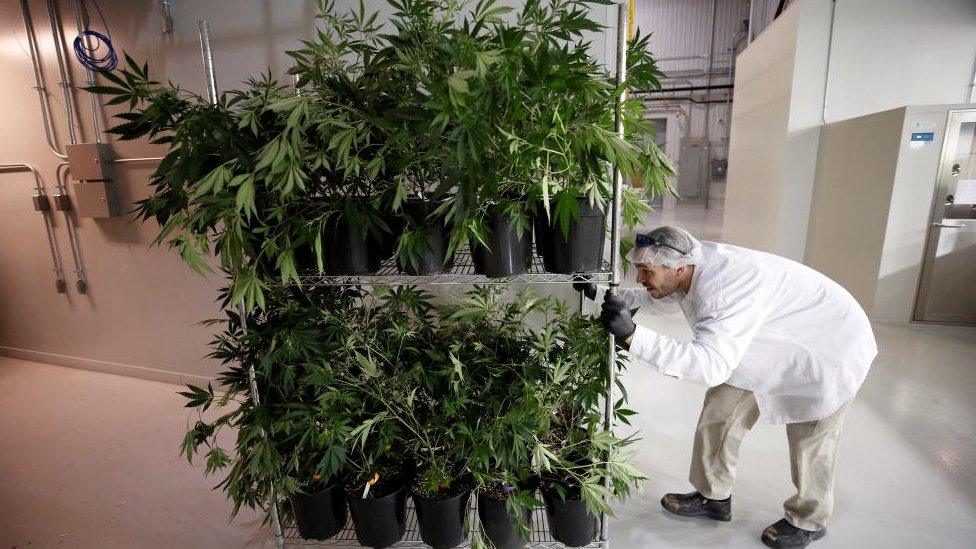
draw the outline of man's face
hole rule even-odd
[[[637,265],[637,282],[645,287],[651,296],[656,299],[660,299],[673,293],[679,289],[679,273],[686,267],[680,267],[676,269],[642,263]]]

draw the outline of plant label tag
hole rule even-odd
[[[362,499],[366,499],[370,490],[372,485],[379,481],[379,473],[374,473],[373,477],[370,478],[367,482],[363,492]]]

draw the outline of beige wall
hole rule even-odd
[[[222,281],[217,277],[206,280],[194,274],[169,250],[149,247],[158,227],[130,222],[129,216],[110,219],[74,219],[89,290],[84,296],[75,290],[68,236],[62,216],[56,216],[56,234],[69,285],[67,294],[56,294],[51,273],[51,261],[41,215],[32,209],[33,179],[29,172],[0,174],[0,345],[0,353],[60,364],[177,382],[188,381],[215,374],[219,366],[203,358],[211,333],[195,323],[220,314],[213,300]],[[100,0],[107,14],[116,48],[148,63],[156,80],[170,80],[200,94],[205,88],[196,21],[210,20],[219,89],[236,88],[243,79],[269,68],[279,76],[289,65],[285,50],[298,48],[300,39],[310,37],[315,25],[315,3],[311,0],[218,0],[174,2],[174,33],[164,36],[157,0]],[[31,71],[26,40],[18,1],[0,1],[0,95],[5,131],[0,134],[0,163],[30,163],[37,167],[49,194],[55,191],[55,169],[60,161],[46,147]],[[67,140],[53,44],[44,0],[30,0],[59,142]],[[154,164],[116,166],[116,180],[128,205],[148,194],[146,183]],[[112,143],[116,157],[157,156],[164,151],[145,143]],[[93,140],[87,92],[76,92],[82,138]],[[593,38],[593,53],[601,59],[612,58],[613,32]],[[68,0],[58,0],[69,44],[77,34]],[[83,72],[72,54],[68,57],[75,84],[82,85]],[[598,21],[615,21],[614,7],[599,7]],[[364,0],[368,10],[387,10],[386,0]],[[358,6],[358,0],[339,0],[339,6]],[[104,113],[102,129],[110,122]]]
[[[826,125],[823,129],[806,254],[806,263],[845,286],[873,319],[885,322],[905,323],[912,320],[937,182],[937,176],[949,111],[966,105],[936,105],[899,108]],[[933,142],[912,144],[909,139],[914,131],[934,132]]]
[[[57,363],[171,381],[191,380],[216,373],[217,365],[204,359],[210,331],[195,324],[220,313],[214,302],[219,277],[206,280],[194,274],[169,250],[149,247],[158,227],[130,222],[129,216],[110,219],[74,219],[89,290],[84,296],[76,291],[64,218],[56,216],[56,233],[70,288],[66,294],[55,293],[51,273],[51,261],[40,214],[31,209],[32,179],[30,173],[1,173],[0,178],[0,332],[0,352]],[[197,19],[210,18],[220,87],[230,87],[267,66],[280,73],[286,65],[284,50],[296,46],[299,38],[308,36],[314,23],[312,1],[240,1],[176,2],[174,34],[162,36],[157,1],[102,0],[116,45],[138,59],[147,59],[156,79],[170,79],[196,92],[204,89],[196,23]],[[7,130],[0,135],[0,163],[29,162],[38,168],[49,193],[53,193],[57,159],[46,147],[35,93],[18,2],[1,2],[0,7],[0,98]],[[67,140],[50,27],[44,1],[30,1],[60,142]],[[147,195],[146,181],[154,165],[117,165],[116,177],[127,205]],[[162,150],[142,143],[117,143],[112,146],[118,157],[156,156]],[[77,101],[82,137],[93,139],[87,93],[78,91]],[[69,44],[77,33],[68,1],[59,1]],[[76,60],[69,57],[75,83],[81,85],[84,76]]]
[[[726,197],[723,238],[728,242],[775,253],[801,261],[806,232],[806,223],[817,153],[828,40],[828,28],[821,23],[830,19],[831,0],[808,0],[796,3],[768,28],[738,57],[735,82],[736,99],[733,103],[730,160]]]
[[[868,313],[872,313],[887,225],[905,110],[901,108],[824,126],[821,136],[816,184],[811,208],[806,263],[844,286]]]
[[[937,186],[937,177],[945,135],[948,110],[955,108],[966,108],[965,105],[907,107],[899,139],[900,153],[895,175],[885,235],[885,242],[878,273],[878,282],[874,303],[873,317],[888,322],[906,322],[912,319],[929,230],[929,223]],[[914,148],[910,145],[911,132],[933,131],[936,139],[920,147]]]

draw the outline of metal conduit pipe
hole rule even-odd
[[[976,60],[974,60],[974,70],[973,74],[972,83],[970,84],[970,88],[969,103],[976,103]]]
[[[725,150],[725,158],[727,162],[730,155],[731,114],[733,93],[729,92],[726,97],[726,117],[724,142]],[[736,56],[738,45],[742,32],[749,33],[748,28],[737,32],[733,35],[730,50],[732,57],[729,65],[728,76],[728,83],[734,85],[734,75]]]
[[[76,275],[76,288],[79,293],[83,294],[87,293],[87,283],[84,272],[79,242],[73,220],[68,209],[62,210],[67,229],[74,267],[74,271]],[[70,167],[69,163],[65,162],[58,165],[56,172],[57,186],[60,194],[67,196],[67,186],[64,180]]]
[[[734,88],[734,84],[717,84],[713,85],[709,84],[704,86],[696,86],[676,87],[662,88],[650,90],[645,90],[633,92],[639,94],[655,94],[684,91],[706,91],[726,89],[730,90]]]
[[[123,158],[113,159],[109,162],[116,163],[142,163],[147,162],[162,161],[164,157],[139,157],[135,158]]]
[[[72,0],[71,3],[78,31],[79,36],[83,36],[86,48],[90,51],[92,50],[92,44],[89,36],[84,34],[87,12],[84,12],[84,7],[81,0]],[[93,93],[88,93],[91,111],[94,142],[101,143],[101,133],[99,120],[100,114],[98,95]],[[92,70],[88,66],[83,64],[86,76],[85,86],[91,86],[95,85],[95,76]]]
[[[74,125],[76,120],[73,102],[73,94],[71,91],[72,85],[66,68],[65,53],[63,37],[63,29],[58,11],[54,0],[47,0],[47,6],[51,23],[52,31],[52,35],[55,45],[55,49],[61,81],[59,83],[62,89],[64,98],[67,117],[67,124],[69,132],[69,144],[76,144],[78,141]]]
[[[34,27],[27,0],[21,0],[21,10],[25,28],[35,83],[33,87],[37,93],[47,143],[52,152],[57,156],[63,159],[68,158],[57,146],[47,96],[47,91],[43,82],[43,74],[40,67],[40,56],[36,38],[36,32]]]
[[[693,54],[695,55],[675,56],[671,57],[667,57],[655,58],[655,61],[658,62],[681,61],[702,60],[707,61],[708,57],[706,54]],[[723,57],[728,54],[719,52],[715,57],[718,58]]]
[[[47,216],[50,212],[49,205],[42,179],[38,171],[31,164],[23,163],[12,163],[10,164],[0,164],[0,171],[28,171],[33,174],[35,182],[35,190],[38,197],[43,197],[43,202],[48,205],[48,209],[44,210],[40,210],[43,217],[47,239],[52,260],[54,279],[57,293],[64,293],[66,289],[63,274],[63,266],[60,257],[59,248],[54,230],[52,220]]]
[[[684,60],[707,60],[707,55],[701,54],[694,55],[676,56],[655,58],[655,62],[662,62]]]
[[[710,138],[711,134],[710,129],[710,121],[711,103],[706,103],[704,124],[705,140],[707,148],[705,155],[705,163],[706,161],[704,182],[705,186],[703,194],[704,198],[704,208],[709,210],[709,201],[711,178],[710,164],[712,157],[712,146]],[[717,0],[712,0],[711,6],[710,25],[711,28],[710,33],[708,66],[706,72],[706,79],[705,88],[711,91],[711,74],[713,67],[716,20]]]
[[[747,45],[753,41],[754,12],[755,0],[749,0],[749,14],[747,28]]]

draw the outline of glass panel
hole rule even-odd
[[[950,159],[950,175],[952,179],[949,184],[949,194],[946,200],[946,207],[944,219],[976,219],[976,122],[963,122],[960,126],[959,136],[955,149]]]
[[[650,120],[655,131],[655,136],[654,141],[663,151],[666,141],[667,128],[668,118],[655,118]]]

